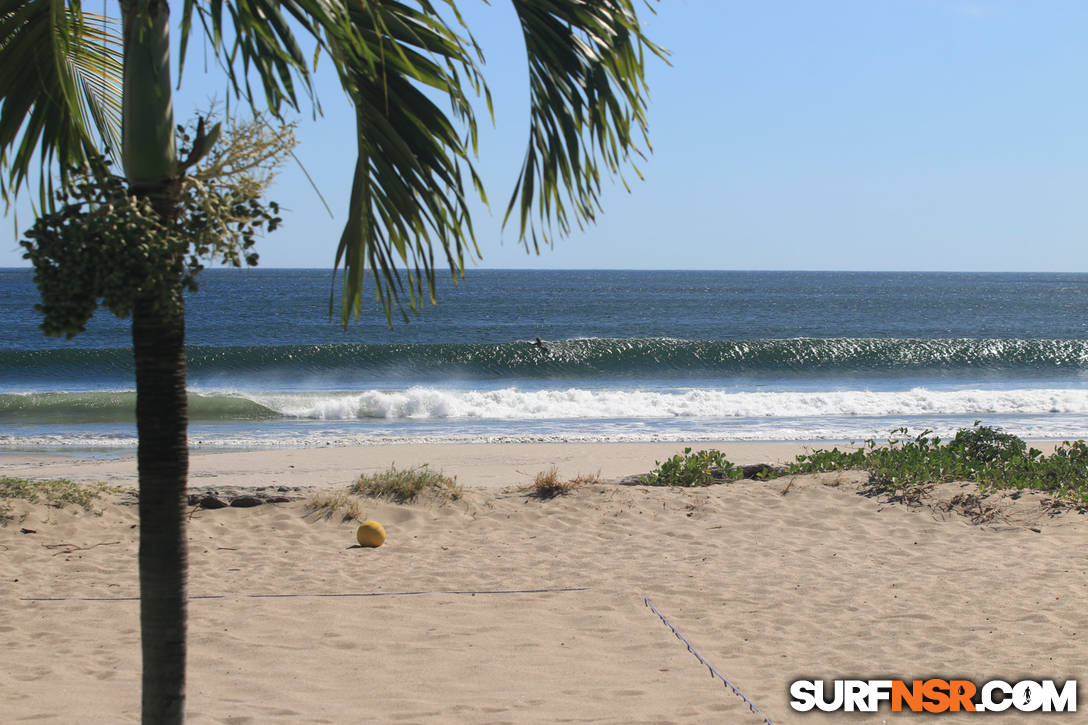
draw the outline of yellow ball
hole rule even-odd
[[[359,544],[364,547],[380,547],[385,541],[386,537],[386,533],[382,525],[375,521],[368,520],[361,523],[357,530],[357,539]]]

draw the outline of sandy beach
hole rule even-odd
[[[194,510],[190,523],[190,652],[188,704],[190,722],[603,723],[760,723],[762,719],[702,665],[644,603],[644,595],[708,661],[776,723],[841,722],[845,716],[791,711],[788,684],[796,679],[961,677],[975,681],[1086,677],[1088,660],[1083,602],[1088,600],[1087,518],[1074,510],[1053,511],[1041,496],[992,496],[973,506],[989,514],[978,524],[976,508],[948,506],[967,487],[947,483],[916,507],[864,495],[862,474],[826,474],[685,490],[616,485],[616,479],[645,472],[683,443],[380,446],[197,454],[192,458],[192,488],[282,486],[296,500],[244,509]],[[0,628],[5,642],[0,690],[4,722],[130,722],[138,720],[139,666],[136,511],[129,494],[115,494],[88,512],[15,502],[23,519],[0,529]],[[389,539],[379,550],[354,547],[355,522],[307,516],[307,491],[345,488],[356,475],[393,465],[405,467],[427,463],[457,477],[466,495],[454,503],[365,501],[365,516],[383,522]],[[14,453],[0,457],[0,475],[135,484],[134,461]],[[600,472],[602,482],[544,501],[524,491],[536,473],[554,465],[562,476]],[[786,461],[800,450],[795,444],[702,444],[723,449],[737,463]],[[990,723],[1075,722],[1084,716],[1007,714],[988,714]],[[849,716],[850,723],[878,723],[931,718],[883,711]],[[970,721],[961,714],[938,716],[942,722]]]

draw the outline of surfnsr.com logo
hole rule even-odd
[[[978,685],[970,680],[930,678],[925,680],[835,680],[829,683],[822,680],[796,680],[790,686],[791,706],[794,711],[807,712],[815,709],[826,712],[876,712],[884,703],[888,703],[892,712],[908,711],[934,713],[957,712],[1000,712],[1012,709],[1022,712],[1077,712],[1077,680],[1067,680],[1060,686],[1051,680],[1008,682],[996,679]]]

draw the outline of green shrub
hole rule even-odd
[[[716,450],[703,450],[693,453],[691,448],[687,446],[682,454],[678,454],[663,462],[655,461],[657,469],[642,477],[641,482],[646,485],[696,487],[737,480],[743,477],[742,471],[735,467],[733,463],[727,460],[723,452]]]
[[[959,430],[949,445],[954,449],[961,452],[967,459],[980,462],[990,462],[1005,461],[1022,456],[1027,453],[1026,443],[1016,436],[991,427],[981,426],[977,421],[972,428]]]
[[[851,452],[819,450],[800,456],[786,470],[786,474],[795,474],[852,469],[866,470],[869,474],[870,484],[897,495],[906,489],[940,482],[960,480],[977,482],[981,488],[990,490],[1019,489],[1036,490],[1081,503],[1088,503],[1088,445],[1083,441],[1060,444],[1050,456],[1045,456],[1016,436],[976,422],[972,428],[962,429],[946,444],[926,430],[913,438],[905,428],[894,430],[886,446],[879,446],[870,438],[862,448]]]

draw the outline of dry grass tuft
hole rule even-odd
[[[572,479],[568,483],[572,484],[576,486],[598,484],[600,483],[600,472],[592,474],[585,474],[579,473]]]
[[[399,470],[393,465],[387,471],[373,474],[362,474],[351,487],[352,493],[373,497],[387,498],[399,503],[415,501],[419,496],[426,494],[442,500],[457,500],[463,496],[463,491],[454,478],[432,470],[425,464],[417,468]]]
[[[312,494],[307,503],[306,515],[314,518],[327,520],[339,515],[342,521],[360,520],[364,518],[362,503],[357,497],[345,492],[321,492]]]
[[[591,475],[587,474],[579,474],[568,481],[560,481],[558,475],[558,469],[554,466],[546,472],[539,472],[536,476],[534,482],[530,488],[530,494],[536,498],[547,499],[562,495],[567,495],[583,485],[600,483],[599,473]]]

